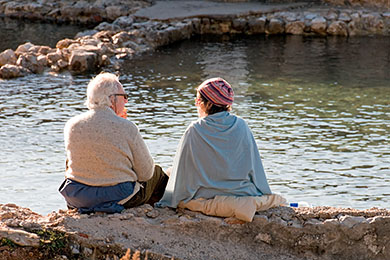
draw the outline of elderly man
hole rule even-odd
[[[87,99],[86,104],[89,111],[70,119],[65,126],[64,133],[67,158],[65,180],[59,189],[60,193],[64,196],[69,208],[77,208],[81,213],[100,212],[117,213],[126,208],[138,206],[145,203],[152,204],[161,198],[168,180],[167,176],[158,165],[155,165],[148,149],[135,124],[128,120],[123,118],[123,113],[128,97],[117,77],[110,73],[102,73],[90,81],[87,90]]]

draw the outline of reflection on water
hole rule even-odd
[[[15,50],[19,45],[26,42],[30,42],[36,45],[46,45],[51,47],[55,47],[56,43],[60,40],[66,38],[72,38],[80,31],[88,29],[84,26],[68,25],[58,25],[46,23],[26,23],[23,21],[4,17],[0,17],[0,39],[4,39],[0,43],[0,52],[1,52],[7,49],[11,49]]]
[[[389,193],[390,155],[389,149],[390,119],[390,77],[389,38],[308,38],[292,37],[262,37],[221,41],[206,39],[186,41],[128,62],[121,69],[121,80],[131,97],[127,105],[129,116],[139,127],[156,161],[166,168],[170,165],[181,135],[191,121],[196,119],[194,100],[196,86],[208,77],[221,76],[231,82],[235,90],[236,98],[233,112],[247,120],[257,140],[272,190],[285,196],[291,201],[306,201],[312,204],[360,208],[385,207],[390,203]],[[13,202],[44,214],[66,206],[57,189],[63,178],[65,156],[62,131],[65,123],[69,118],[84,111],[85,87],[91,75],[75,77],[65,73],[58,76],[41,75],[0,82],[0,169],[2,180],[0,184],[0,203]]]

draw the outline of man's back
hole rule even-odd
[[[152,176],[154,163],[149,151],[143,141],[135,124],[128,120],[117,117],[111,108],[104,108],[92,109],[85,113],[70,119],[65,126],[65,147],[67,151],[68,167],[66,174],[67,178],[92,186],[107,186],[128,181],[147,180]]]

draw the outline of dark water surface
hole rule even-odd
[[[63,24],[65,25],[59,25],[48,23],[27,23],[23,21],[0,16],[0,52],[1,52],[7,49],[11,49],[15,50],[20,44],[24,44],[26,42],[31,42],[36,45],[44,45],[49,46],[53,48],[59,40],[66,38],[72,38],[80,31],[88,29],[86,26]]]
[[[283,195],[290,201],[306,201],[314,206],[320,205],[361,208],[388,207],[390,200],[390,145],[390,38],[314,38],[289,36],[285,37],[270,37],[236,38],[229,41],[210,39],[196,39],[182,42],[127,62],[121,69],[120,78],[131,97],[127,105],[129,116],[139,127],[156,161],[164,167],[169,167],[181,136],[188,125],[197,117],[194,103],[195,89],[204,79],[215,76],[222,76],[232,84],[236,95],[233,112],[247,120],[255,135],[272,190]],[[69,118],[86,110],[84,103],[86,85],[92,75],[75,76],[65,73],[58,75],[35,75],[7,81],[0,81],[0,203],[15,203],[43,214],[65,207],[64,201],[56,190],[63,180],[65,156],[62,131],[65,123]]]

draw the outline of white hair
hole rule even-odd
[[[90,109],[105,107],[110,107],[112,104],[110,98],[111,95],[118,93],[121,85],[117,76],[111,73],[101,73],[90,81],[87,88],[87,99],[85,105]]]

